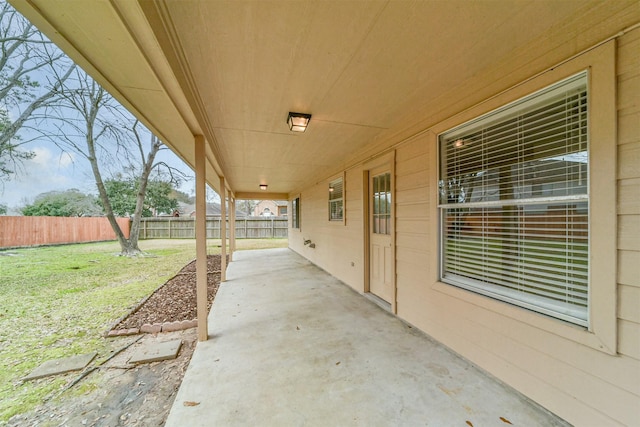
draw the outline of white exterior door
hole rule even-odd
[[[369,174],[369,240],[370,244],[369,255],[370,274],[369,279],[369,291],[383,300],[392,304],[394,295],[393,264],[392,231],[392,196],[391,173],[388,167],[371,170]]]

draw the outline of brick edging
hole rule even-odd
[[[133,335],[144,333],[154,334],[162,332],[170,332],[183,330],[197,327],[198,322],[196,318],[191,320],[187,320],[149,324],[144,324],[139,328],[134,328],[115,330],[111,330],[105,335],[108,337],[124,336]]]
[[[114,330],[116,326],[130,316],[137,312],[147,301],[150,298],[162,288],[170,281],[174,279],[181,274],[180,271],[155,289],[152,293],[148,295],[144,298],[128,312],[115,321],[104,334],[103,336],[108,337],[128,335],[134,335],[140,333],[140,331],[146,324],[139,328],[132,328],[128,329]],[[185,264],[184,268],[195,260],[195,258]],[[153,324],[162,326],[164,323],[159,324]],[[168,324],[172,322],[164,322]],[[187,327],[182,329],[188,329]]]

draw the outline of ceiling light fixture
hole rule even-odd
[[[266,191],[268,186],[269,185],[264,184],[260,184],[259,186],[260,190]]]
[[[329,192],[333,192],[334,191],[334,187],[330,186],[329,188]]]
[[[462,139],[457,139],[453,144],[454,147],[457,148],[461,148],[466,145],[465,141]]]
[[[304,132],[306,129],[309,122],[311,118],[311,114],[298,113],[294,112],[289,112],[288,114],[287,121],[290,131],[297,132]]]

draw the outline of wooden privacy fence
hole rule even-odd
[[[47,217],[25,216],[0,216],[0,247],[15,247],[87,242],[115,240],[116,236],[106,217]],[[129,227],[130,222],[129,218],[118,218],[117,221],[124,234],[128,237],[130,228]]]
[[[195,238],[195,218],[162,217],[160,218],[142,218],[140,226],[139,239],[182,239]],[[286,217],[249,217],[236,219],[236,238],[286,238],[288,235],[288,221]],[[220,217],[207,217],[206,224],[207,238],[220,238],[220,227],[221,221]],[[229,224],[227,219],[227,236],[229,236]]]

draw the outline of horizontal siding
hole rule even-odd
[[[640,287],[640,251],[634,251],[618,250],[618,283],[630,286]],[[640,306],[635,308],[640,312]]]
[[[426,170],[426,168],[429,162],[428,155],[426,154],[420,154],[403,161],[396,161],[396,168],[397,166],[396,175],[398,176],[402,176]]]
[[[427,212],[430,208],[431,204],[425,201],[424,202],[404,203],[398,199],[396,207],[396,215],[398,223],[405,219],[410,218],[414,219],[421,218],[428,218]]]
[[[346,197],[345,206],[346,222],[328,221],[328,181],[319,183],[313,187],[306,190],[301,194],[301,231],[290,230],[289,247],[358,291],[363,292],[362,278],[364,274],[362,199],[362,170],[356,169],[347,172],[345,179],[345,193]],[[315,249],[303,244],[305,239],[310,240],[315,244]]]
[[[412,282],[413,283],[422,279],[423,282],[426,286],[426,279],[428,272],[428,267],[424,264],[420,265],[402,260],[398,260],[396,266],[397,270],[402,272],[397,275],[398,279],[406,276],[406,283]],[[408,272],[412,272],[409,275]]]
[[[397,311],[400,316],[410,321],[403,314],[423,311],[428,294],[429,262],[433,255],[429,253],[430,247],[433,237],[430,213],[433,208],[430,198],[430,168],[434,167],[433,159],[429,157],[428,146],[422,136],[397,149],[396,154],[396,263]]]
[[[405,162],[410,161],[415,158],[419,156],[424,156],[428,155],[429,150],[427,144],[423,144],[415,143],[420,139],[417,139],[399,148],[396,152],[396,165],[401,166]],[[426,161],[422,163],[424,168],[431,162]]]
[[[622,319],[618,319],[619,350],[620,353],[640,361],[640,324]]]
[[[428,322],[433,328],[429,331],[436,339],[448,342],[459,352],[478,364],[499,371],[503,380],[509,384],[519,384],[517,388],[535,400],[546,400],[545,406],[553,412],[561,413],[567,405],[575,410],[576,425],[612,425],[611,419],[604,417],[599,419],[586,402],[599,402],[599,410],[612,415],[613,419],[624,425],[632,425],[635,421],[630,408],[637,404],[638,383],[637,364],[631,359],[625,358],[623,363],[612,367],[619,359],[604,355],[598,358],[596,352],[583,352],[579,345],[535,329],[519,322],[510,322],[498,313],[458,300],[442,297],[435,293],[429,306]],[[598,370],[595,360],[601,360],[606,367],[604,371],[612,376],[601,377],[594,372]],[[547,394],[550,389],[554,390],[554,399],[550,402]],[[583,405],[584,414],[575,409]],[[565,349],[553,347],[554,342]],[[623,375],[630,375],[632,379],[626,380]],[[581,369],[575,365],[584,365],[585,369]],[[624,374],[625,367],[631,370]],[[446,319],[446,326],[440,323]]]
[[[618,179],[627,179],[640,177],[640,141],[636,141],[618,147]]]
[[[640,51],[640,34],[637,30],[621,38],[618,44],[618,51],[616,67],[618,76],[624,77],[628,75],[635,75],[640,73],[640,70],[638,66],[637,56]]]
[[[586,373],[612,386],[620,387],[630,393],[640,394],[640,372],[637,368],[637,364],[628,358],[610,356],[601,352],[593,351],[584,352],[581,345],[557,335],[549,334],[539,329],[529,327],[525,324],[520,322],[505,322],[499,312],[494,312],[460,302],[458,307],[461,314],[468,322],[481,324],[486,328],[494,331],[498,337],[509,336],[514,344],[525,347],[532,352],[532,356],[538,353],[547,360],[551,361],[555,360],[568,365],[563,368],[568,375],[582,375]],[[545,380],[558,387],[562,384],[562,379],[551,376]],[[485,346],[489,351],[502,347],[489,344]],[[536,370],[536,366],[524,366],[524,370]]]
[[[396,233],[396,246],[425,252],[429,250],[430,243],[427,238],[427,234],[418,234],[414,232],[410,233]]]
[[[422,187],[420,188],[416,188],[405,190],[397,190],[396,192],[397,204],[405,205],[406,204],[421,204],[424,200],[428,198],[429,190],[427,187]]]
[[[640,56],[640,31],[636,30],[620,39],[618,45],[617,65],[618,83],[618,159],[617,211],[618,215],[618,324],[618,352],[640,361],[640,147]]]
[[[618,215],[618,250],[629,250],[640,251],[640,215]]]
[[[640,324],[640,310],[637,309],[640,307],[640,287],[629,286],[623,285],[619,285],[618,292],[618,317],[623,320]]]
[[[640,141],[640,112],[633,112],[625,114],[623,112],[619,112],[618,123],[618,146]]]
[[[396,189],[403,191],[403,190],[407,190],[419,188],[425,188],[426,184],[428,181],[429,171],[425,169],[419,171],[408,174],[402,175],[398,175],[396,178]],[[399,170],[403,170],[401,166]]]
[[[636,74],[634,75],[630,75],[620,76],[618,86],[619,90],[618,103],[618,110],[620,111],[629,110],[629,112],[635,112],[640,109],[640,105],[638,102],[638,95],[640,92],[640,74]]]
[[[627,215],[631,214],[640,215],[640,178],[629,178],[631,179],[619,180],[618,185],[618,215]],[[639,240],[640,236],[638,236]]]
[[[411,264],[408,270],[412,270],[416,267],[419,268],[426,268],[429,258],[427,252],[419,250],[416,250],[404,247],[397,247],[397,258],[403,262],[407,264]],[[400,271],[404,271],[402,268]]]
[[[412,233],[424,235],[426,239],[428,236],[430,225],[428,219],[424,218],[411,218],[407,219],[398,220],[396,226],[396,233]]]

